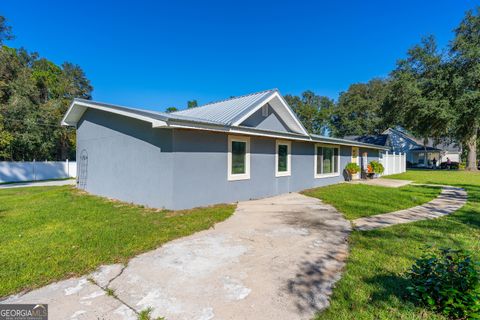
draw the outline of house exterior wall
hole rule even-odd
[[[85,185],[80,186],[90,193],[153,207],[173,207],[172,196],[173,191],[172,186],[173,176],[172,132],[168,130],[153,130],[150,123],[92,109],[88,109],[77,126],[77,156],[85,152],[88,156],[86,171],[87,176]],[[82,179],[82,160],[78,156],[77,179]]]
[[[271,131],[290,132],[287,125],[283,122],[277,113],[268,105],[268,116],[264,117],[262,113],[262,108],[261,108],[255,112],[242,123],[241,125],[249,127],[254,127],[260,129],[269,130]]]
[[[174,146],[174,209],[180,209],[206,205],[214,203],[226,203],[264,197],[338,183],[345,180],[341,171],[339,176],[326,178],[315,178],[314,157],[314,142],[291,141],[291,176],[275,177],[275,165],[276,139],[250,136],[250,180],[227,181],[228,165],[227,157],[228,147],[228,134],[203,131],[174,130],[173,136]],[[340,147],[340,172],[351,160],[351,147]],[[369,152],[368,160],[378,160],[378,150],[366,149],[361,148],[362,152]]]
[[[96,110],[88,109],[77,126],[77,155],[84,151],[88,154],[87,177],[84,187],[90,193],[157,208],[180,209],[259,198],[337,183],[344,180],[342,172],[346,164],[351,161],[351,146],[340,146],[340,175],[326,178],[315,178],[314,157],[314,142],[291,141],[291,176],[275,177],[275,168],[276,138],[250,136],[250,179],[246,180],[231,181],[227,180],[228,160],[228,134],[207,131],[180,129],[153,129],[149,123]],[[368,161],[378,159],[379,150],[360,148],[360,156],[368,151]],[[78,163],[79,177],[82,165]]]

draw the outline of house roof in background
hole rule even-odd
[[[181,112],[167,113],[133,108],[81,99],[74,99],[61,122],[62,126],[76,126],[87,109],[91,108],[132,118],[151,123],[153,128],[178,128],[217,131],[230,133],[263,136],[278,138],[328,143],[352,146],[357,146],[378,149],[389,149],[382,146],[355,141],[308,134],[291,109],[276,89],[262,92],[209,104],[194,109],[199,109],[211,106],[209,111],[200,111],[192,109],[184,111],[197,111],[195,112]],[[281,132],[242,126],[242,122],[267,102],[272,108],[276,108],[277,113],[282,113],[292,127],[297,128],[299,132]],[[231,108],[236,109],[236,113],[224,113],[223,109]],[[237,108],[236,103],[237,101],[241,106]]]
[[[444,141],[436,141],[432,138],[428,138],[426,146],[429,147],[436,148],[444,151],[453,152],[462,152],[461,145],[460,147],[457,143]],[[423,139],[417,138],[410,134],[409,133],[392,128],[389,128],[382,133],[387,135],[389,131],[390,132],[401,135],[417,144],[420,147],[424,148],[424,143]]]
[[[443,149],[436,148],[432,147],[425,147],[419,146],[421,147],[415,147],[417,148],[410,149],[410,151],[415,152],[422,152],[426,151],[429,152],[433,151],[437,151],[439,152],[443,150]]]
[[[380,134],[382,135],[373,135],[353,136],[345,136],[344,139],[360,142],[364,143],[377,145],[382,146],[386,146],[388,139],[388,135],[384,134]]]

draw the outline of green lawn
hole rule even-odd
[[[425,245],[432,245],[467,249],[474,253],[476,258],[480,260],[480,174],[461,171],[409,171],[403,174],[389,177],[389,178],[406,179],[421,183],[428,183],[449,184],[466,188],[469,198],[468,204],[454,214],[437,219],[395,226],[378,230],[364,232],[354,231],[349,240],[351,250],[345,272],[334,291],[330,308],[316,316],[316,320],[325,319],[443,319],[443,317],[429,312],[422,308],[416,307],[405,298],[406,294],[405,288],[406,283],[402,275],[413,262],[416,257],[420,256]],[[396,204],[396,198],[390,198],[392,209]]]
[[[407,186],[399,188],[391,188],[359,184],[348,184],[339,184],[308,190],[303,192],[305,195],[322,199],[323,201],[332,205],[342,212],[347,219],[352,220],[361,217],[390,212],[416,206],[429,201],[437,197],[441,191],[440,187],[417,186]]]
[[[24,290],[44,285],[53,281],[72,276],[88,273],[100,265],[126,261],[139,253],[155,248],[168,241],[211,227],[216,223],[227,218],[233,213],[235,205],[221,205],[184,211],[153,210],[118,202],[109,201],[102,198],[84,194],[69,185],[60,187],[37,187],[0,190],[0,297]]]

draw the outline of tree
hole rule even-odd
[[[59,66],[35,53],[30,53],[24,49],[15,49],[2,45],[0,49],[0,159],[17,160],[28,160],[39,159],[54,160],[75,159],[75,129],[60,127],[60,121],[74,97],[90,99],[92,88],[82,69],[78,66],[67,62]],[[10,32],[10,28],[4,29],[4,19],[0,19],[0,39],[12,38],[10,33],[5,37],[5,31]]]
[[[9,132],[4,130],[3,118],[0,114],[0,158],[7,159],[11,159],[10,151],[10,147],[12,140],[13,142],[13,137]]]
[[[12,40],[14,37],[12,31],[11,26],[7,25],[5,17],[4,17],[0,15],[0,47],[2,46],[4,41],[7,40]]]
[[[438,141],[449,136],[453,117],[453,113],[451,109],[451,98],[449,86],[451,74],[443,53],[439,52],[434,37],[423,38],[421,44],[415,46],[407,52],[407,58],[399,61],[396,68],[391,74],[390,90],[383,107],[385,118],[389,121],[401,126],[409,131],[415,136],[421,138],[425,141],[432,138]]]
[[[334,136],[341,137],[348,135],[362,135],[379,134],[390,126],[384,120],[382,112],[382,107],[389,89],[389,84],[387,80],[379,79],[374,79],[366,83],[359,83],[351,85],[346,92],[341,93],[332,118],[332,127]]]
[[[168,114],[169,113],[174,112],[179,110],[175,107],[169,107],[165,110]]]
[[[327,97],[316,95],[313,91],[307,90],[300,96],[287,95],[284,97],[287,102],[292,108],[308,132],[315,134],[327,135],[329,131],[330,116],[334,106],[334,101]]]
[[[480,13],[478,8],[476,12],[468,11],[455,32],[455,37],[445,51],[438,50],[435,40],[432,36],[423,39],[421,43],[408,51],[407,58],[399,61],[396,68],[392,73],[391,91],[384,106],[385,115],[391,119],[397,119],[400,124],[418,136],[424,138],[430,137],[439,141],[443,138],[459,141],[467,148],[467,170],[477,170],[477,145],[479,137],[480,127]]]
[[[189,109],[198,107],[198,103],[197,100],[189,100],[191,101],[187,101],[187,108]]]
[[[477,8],[475,13],[471,10],[467,12],[459,27],[455,29],[455,37],[450,47],[451,63],[453,72],[454,106],[455,119],[454,124],[454,135],[468,148],[467,167],[468,170],[477,170],[477,144],[480,128],[480,7]]]

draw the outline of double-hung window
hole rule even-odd
[[[239,180],[250,179],[250,140],[248,137],[236,136],[229,136],[228,139],[228,180]]]
[[[275,164],[276,172],[275,170],[276,177],[287,176],[291,175],[291,141],[284,141],[276,140],[276,147]]]
[[[339,146],[315,144],[315,159],[314,163],[315,175],[316,178],[338,176],[339,174],[340,157],[339,152]]]

